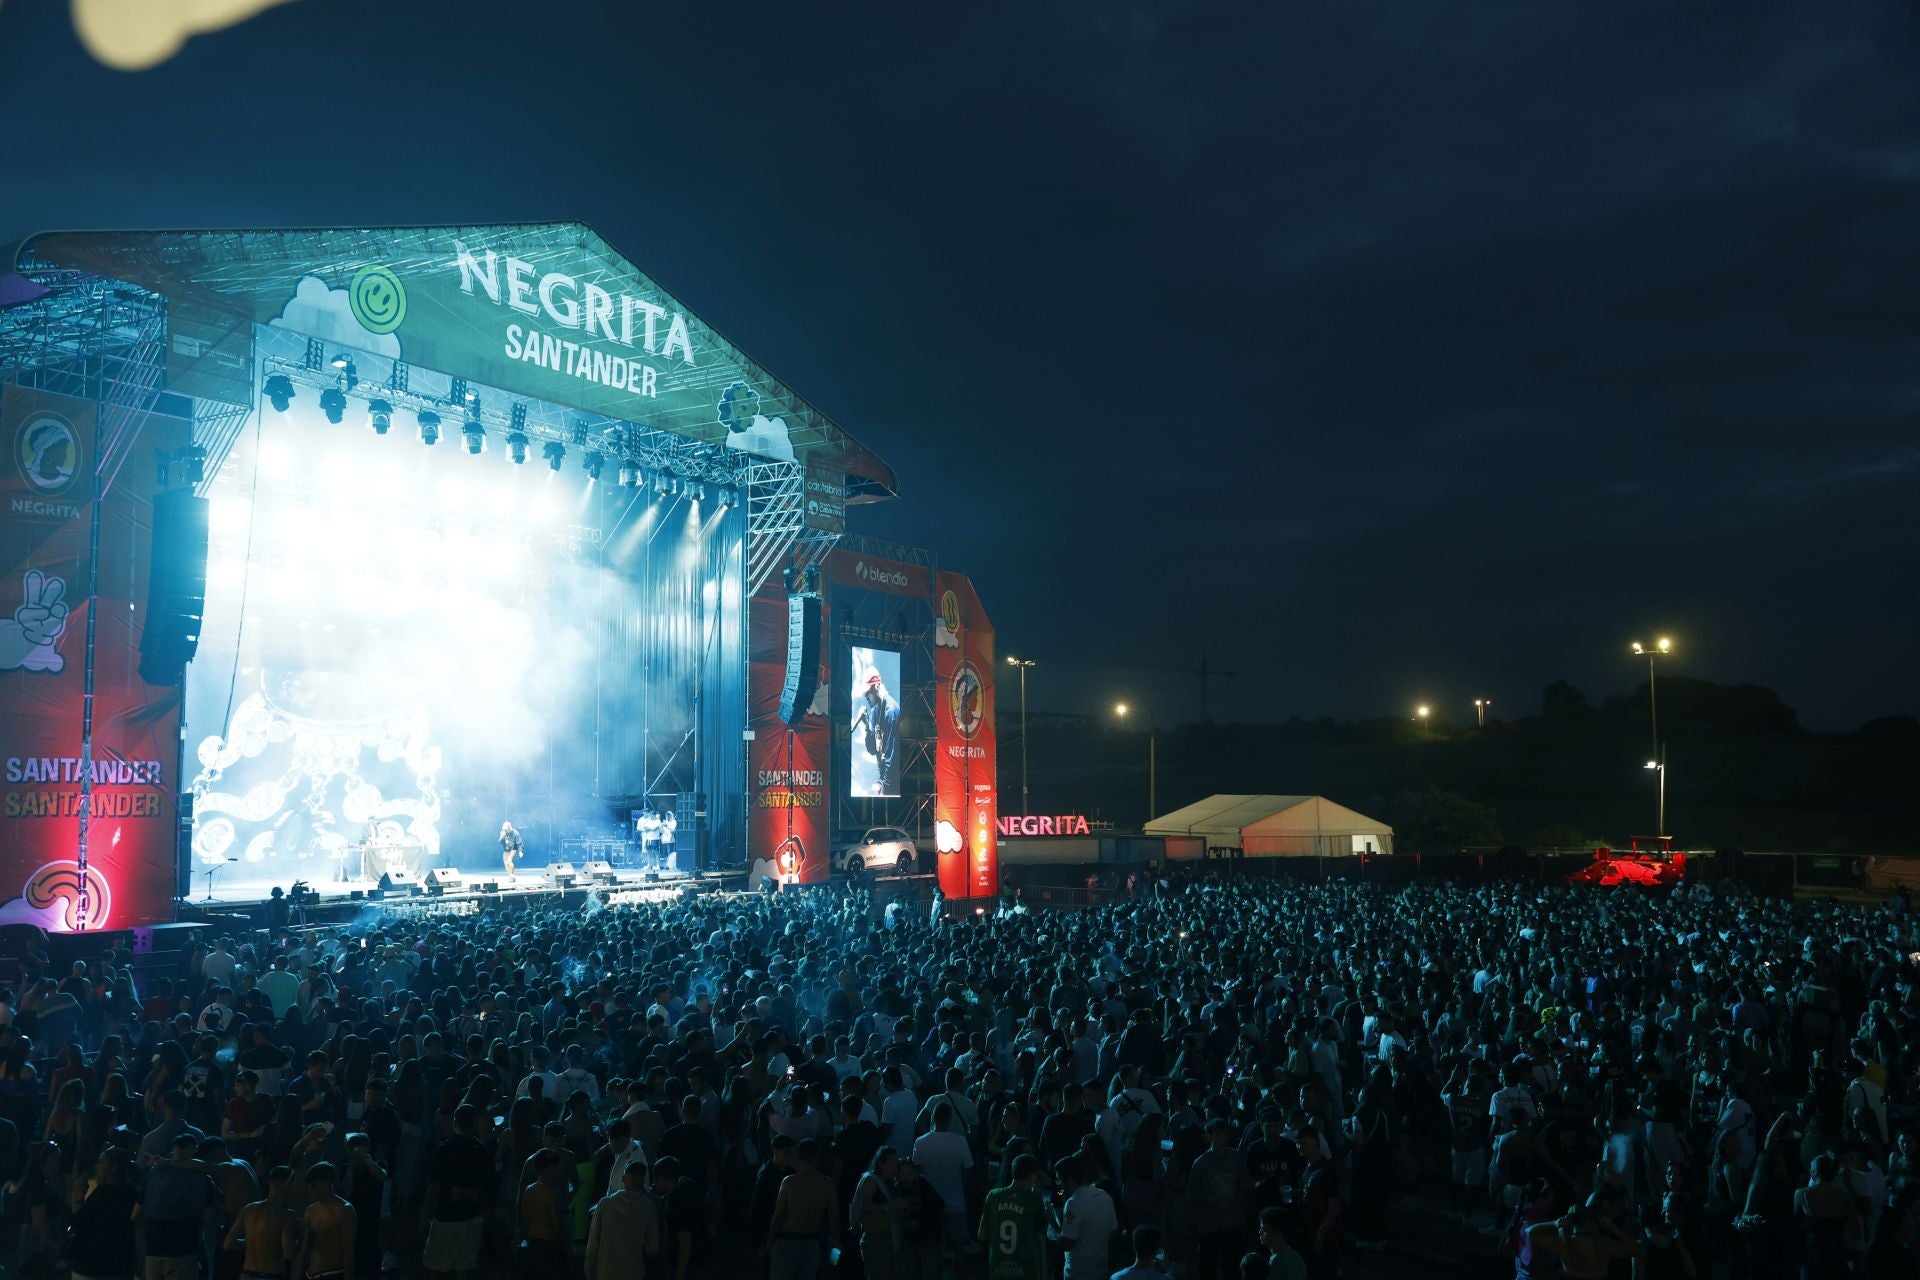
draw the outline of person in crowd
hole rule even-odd
[[[595,1205],[585,1251],[585,1280],[645,1280],[650,1265],[660,1252],[661,1239],[657,1210],[647,1194],[648,1168],[641,1160],[630,1160],[621,1167],[619,1178],[612,1191]]]

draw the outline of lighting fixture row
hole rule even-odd
[[[486,451],[487,431],[482,419],[480,398],[460,379],[453,379],[450,400],[464,405],[464,418],[460,430],[466,453],[477,457]],[[358,374],[351,356],[336,354],[329,363],[337,371],[339,384],[322,392],[319,405],[330,424],[342,424],[347,408],[346,393],[357,387]],[[526,463],[531,442],[525,429],[527,412],[525,403],[513,404],[509,432],[504,436],[511,460],[516,466]],[[707,483],[662,473],[653,476],[653,489],[657,496],[685,494],[698,503],[708,498]],[[268,377],[262,391],[276,412],[287,413],[296,394],[294,384],[284,373]],[[424,406],[415,412],[417,436],[422,445],[436,445],[442,436],[442,414]],[[376,435],[386,436],[392,428],[394,407],[385,397],[367,401],[367,423]],[[618,463],[617,484],[624,488],[641,488],[647,483],[639,459],[625,458]],[[541,447],[541,455],[552,472],[561,472],[568,448],[559,440],[548,440]],[[582,454],[582,467],[591,480],[599,481],[608,458],[598,449],[589,449]],[[586,429],[576,423],[572,433],[575,444],[585,443]],[[732,504],[727,489],[715,487],[722,507]]]

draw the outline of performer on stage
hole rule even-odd
[[[674,866],[675,848],[675,836],[677,828],[677,817],[671,809],[661,813],[659,829],[660,853],[660,869],[666,870]]]
[[[520,834],[509,821],[503,821],[499,838],[503,853],[503,862],[507,879],[512,880],[515,876],[515,862],[524,849],[524,842]]]
[[[656,811],[649,807],[642,810],[635,823],[641,846],[641,863],[644,868],[658,871],[658,841],[661,829],[661,817]]]

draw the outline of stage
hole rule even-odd
[[[458,882],[441,887],[410,885],[382,890],[378,882],[356,879],[308,883],[312,896],[288,897],[290,925],[346,924],[367,911],[415,912],[425,910],[461,915],[543,905],[584,903],[590,894],[601,894],[610,905],[672,901],[691,893],[711,893],[745,888],[742,872],[690,874],[627,869],[555,879],[537,868],[509,877],[500,872],[462,874]],[[210,923],[245,922],[256,928],[266,924],[273,889],[291,890],[287,882],[238,877],[225,884],[216,884],[212,895],[178,903],[180,920],[202,919]]]

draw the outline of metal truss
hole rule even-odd
[[[748,537],[745,594],[751,598],[777,569],[790,566],[797,571],[823,566],[827,556],[839,542],[841,535],[807,527],[804,506],[804,468],[792,461],[755,460],[746,469],[746,491],[748,503]]]

